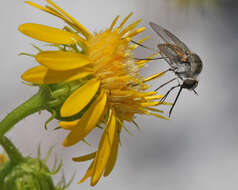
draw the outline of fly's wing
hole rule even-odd
[[[169,61],[167,61],[169,65],[173,68],[177,68],[179,65],[181,61],[181,59],[177,52],[175,48],[177,47],[170,44],[159,44],[158,46],[158,50],[159,49],[161,54],[169,59]]]
[[[173,44],[173,43],[177,46],[183,49],[183,52],[188,51],[190,52],[187,46],[180,40],[174,35],[172,33],[165,29],[163,27],[156,24],[152,22],[149,23],[149,24],[154,31],[167,43],[169,44]]]
[[[171,39],[170,38],[166,33],[163,27],[160,26],[152,22],[149,23],[149,24],[154,31],[155,32],[167,43],[169,43],[167,44],[171,43]]]
[[[185,43],[184,43],[174,35],[170,32],[168,30],[164,29],[164,30],[173,42],[179,47],[180,47],[185,51],[186,50],[190,52],[189,48],[187,47]]]

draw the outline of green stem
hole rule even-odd
[[[22,154],[21,154],[11,141],[5,136],[3,136],[0,140],[0,144],[2,145],[4,149],[7,153],[11,161],[16,162],[18,162],[22,160],[23,158]]]
[[[0,123],[0,139],[1,139],[3,135],[11,129],[15,124],[23,119],[28,116],[32,114],[40,111],[46,108],[46,104],[47,96],[46,88],[41,88],[37,93],[25,102],[19,106],[7,115]]]

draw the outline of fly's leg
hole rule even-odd
[[[195,90],[194,88],[193,91],[198,97],[198,94]]]
[[[168,84],[172,82],[178,78],[176,77],[172,79],[163,84],[154,90],[155,91],[156,91]]]
[[[147,60],[153,60],[166,59],[168,57],[160,57],[156,58],[136,58],[134,59],[140,61]]]
[[[147,82],[153,80],[162,76],[169,71],[172,71],[171,68],[168,69],[162,72],[155,74],[144,79],[143,82]]]
[[[160,103],[163,103],[167,98],[170,92],[176,88],[181,86],[181,84],[178,84],[178,85],[171,87],[170,90],[168,90],[166,94],[165,94],[163,98],[161,98]]]
[[[156,50],[152,48],[148,47],[133,40],[131,40],[131,42],[146,49],[153,50],[151,51],[158,53],[156,52],[161,53]],[[164,59],[168,58],[165,56],[161,56],[163,57],[153,58],[134,58],[137,60],[155,60]]]
[[[188,73],[184,71],[183,72],[179,72],[175,71],[174,73],[177,75],[184,74]]]
[[[180,84],[180,88],[175,100],[169,112],[169,117],[170,117],[173,109],[178,99],[183,88],[182,84],[181,86]]]
[[[153,91],[156,91],[168,84],[179,78],[179,77],[180,76],[176,77],[168,81],[160,86]],[[174,68],[172,67],[167,70],[166,69],[166,73],[168,71],[171,71],[175,73],[177,69],[175,66]],[[181,78],[180,77],[180,79],[181,79]]]
[[[154,49],[141,44],[133,40],[131,40],[131,42],[146,49],[153,50],[151,51],[157,52],[159,52]]]

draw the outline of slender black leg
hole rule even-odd
[[[178,77],[174,78],[168,81],[160,86],[153,91],[156,91],[168,84],[172,82],[177,79],[177,78]]]
[[[154,60],[165,59],[168,57],[162,56],[164,57],[154,58],[134,58],[137,60]],[[149,49],[155,52],[156,52],[160,53],[158,51],[154,50],[154,49],[143,45],[133,40],[131,40],[132,43],[137,44],[137,45],[147,49]]]
[[[164,96],[160,101],[160,103],[163,103],[166,99],[171,91],[175,89],[176,88],[181,86],[181,84],[180,84],[178,85],[177,85],[173,87],[170,88],[170,90],[168,90],[166,94]]]
[[[168,57],[160,57],[156,58],[134,58],[137,60],[153,60],[166,59]]]
[[[195,90],[194,88],[193,91],[198,97],[198,94]]]
[[[169,118],[175,105],[181,92],[183,88],[182,86],[181,86],[175,100],[169,112]]]
[[[145,46],[133,40],[131,40],[132,43],[137,44],[137,45],[147,49],[149,49],[155,52],[158,52],[152,48]]]
[[[174,72],[176,75],[185,74],[187,73],[185,71],[181,72],[174,71],[176,72]]]

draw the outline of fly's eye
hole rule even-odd
[[[182,87],[188,89],[192,90],[196,88],[198,84],[198,81],[190,79],[186,79],[183,84]]]
[[[194,86],[193,84],[193,89],[195,89],[198,85],[198,81],[195,81]]]

